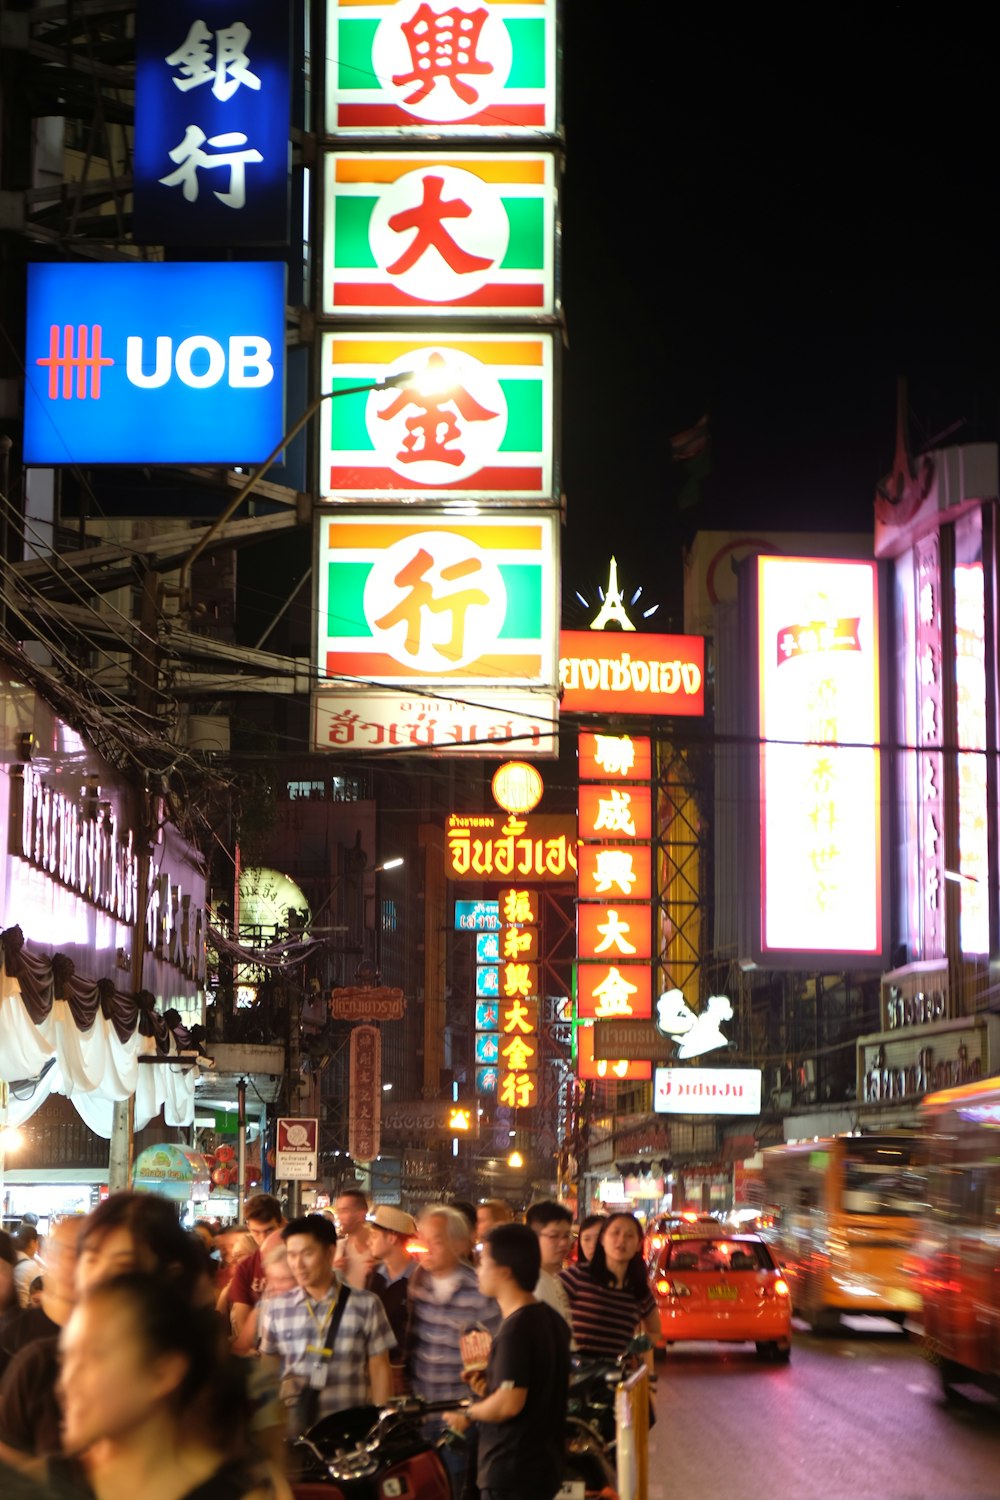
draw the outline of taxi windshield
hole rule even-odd
[[[773,1263],[765,1245],[760,1242],[719,1238],[674,1241],[665,1252],[664,1267],[675,1271],[684,1270],[737,1272],[773,1269]]]

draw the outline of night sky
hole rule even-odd
[[[767,13],[705,7],[697,22],[650,3],[618,7],[578,1],[564,7],[567,164],[564,198],[564,303],[569,337],[563,403],[563,479],[569,502],[564,575],[567,590],[601,580],[613,545],[627,581],[657,589],[669,615],[679,621],[680,549],[700,527],[871,530],[874,487],[892,463],[897,375],[908,377],[915,450],[959,423],[943,442],[996,439],[1000,425],[1000,287],[996,238],[999,134],[991,54],[984,38],[945,33],[946,12],[916,16],[897,6],[873,22],[867,8]],[[678,512],[668,438],[708,411],[711,425],[711,470],[699,507]]]

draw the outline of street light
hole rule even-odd
[[[182,598],[186,592],[191,568],[212,537],[224,526],[264,477],[281,452],[307,424],[325,401],[335,398],[388,389],[411,384],[416,380],[414,373],[408,370],[389,375],[377,381],[324,392],[312,401],[289,431],[284,435],[266,459],[207,529],[180,565],[180,586]]]

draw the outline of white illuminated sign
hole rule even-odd
[[[732,1002],[725,996],[710,996],[700,1012],[692,1011],[680,989],[675,988],[661,994],[657,1002],[655,1023],[658,1031],[676,1043],[678,1059],[685,1059],[703,1055],[710,1051],[729,1045],[729,1040],[720,1029],[720,1021],[733,1019]]]
[[[956,701],[958,741],[958,781],[960,876],[960,942],[962,953],[989,953],[989,853],[986,754],[987,740],[984,583],[982,562],[955,567]]]
[[[655,1112],[687,1115],[706,1114],[759,1115],[761,1108],[761,1069],[671,1068],[654,1069],[653,1107]]]
[[[882,794],[878,746],[880,727],[876,564],[862,561],[759,557],[758,565],[758,617],[761,829],[761,955],[802,952],[880,957],[883,945],[882,896]]]

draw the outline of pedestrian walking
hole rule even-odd
[[[537,1301],[534,1291],[541,1267],[541,1248],[534,1229],[513,1223],[491,1229],[483,1245],[478,1274],[480,1292],[497,1301],[503,1318],[491,1347],[485,1373],[469,1374],[469,1384],[477,1397],[466,1410],[446,1413],[445,1425],[462,1434],[474,1425],[477,1431],[477,1479],[481,1500],[551,1500],[561,1488],[565,1454],[565,1429],[569,1372],[569,1332],[565,1320],[547,1304]]]
[[[193,1306],[178,1284],[164,1283],[160,1277],[133,1271],[96,1284],[83,1297],[60,1336],[62,1363],[58,1389],[63,1416],[64,1455],[48,1463],[51,1475],[78,1479],[80,1494],[98,1500],[272,1500],[290,1491],[255,1450],[251,1437],[251,1410],[240,1375],[241,1362],[231,1359],[225,1329],[212,1306]]]
[[[247,1231],[257,1248],[243,1260],[238,1260],[228,1288],[228,1304],[233,1335],[240,1335],[252,1309],[259,1301],[265,1285],[265,1276],[259,1248],[272,1232],[283,1227],[285,1220],[280,1203],[273,1195],[261,1193],[247,1198],[244,1210]]]

